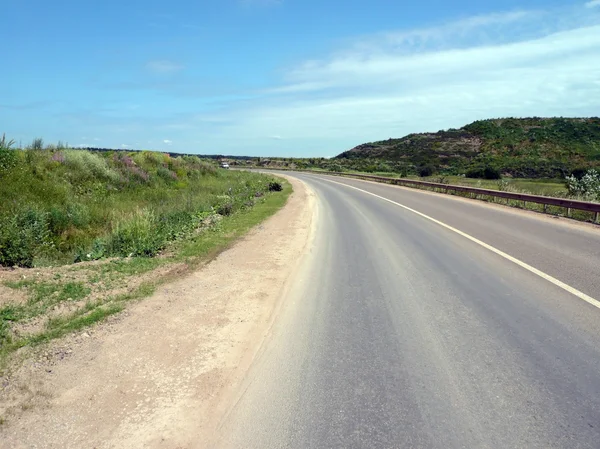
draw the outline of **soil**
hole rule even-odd
[[[295,189],[286,206],[209,264],[190,275],[160,288],[152,297],[128,307],[126,311],[86,331],[58,340],[31,354],[9,378],[1,379],[0,408],[5,410],[5,422],[0,425],[0,448],[180,448],[203,447],[236,392],[275,319],[282,295],[308,245],[313,224],[314,194],[299,180],[288,178]]]

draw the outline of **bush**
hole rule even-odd
[[[16,166],[18,160],[16,151],[12,150],[8,148],[0,148],[0,173],[3,171],[8,171]]]
[[[273,181],[269,183],[268,190],[272,192],[275,191],[277,191],[278,192],[283,190],[282,184],[278,182],[274,181]]]
[[[421,177],[425,177],[432,176],[435,172],[435,167],[432,165],[424,165],[426,166],[422,166],[417,169],[418,175]]]
[[[501,175],[499,170],[491,167],[486,167],[483,171],[483,177],[488,180],[497,180],[501,179]]]
[[[70,203],[64,208],[54,206],[50,209],[49,216],[49,227],[53,234],[59,235],[71,227],[79,228],[83,228],[89,225],[90,221],[90,213],[88,207],[79,203]]]
[[[573,176],[578,180],[579,180],[585,176],[587,172],[588,169],[586,168],[580,168],[582,167],[572,170],[571,175],[572,176]]]
[[[65,164],[71,168],[80,178],[98,178],[104,180],[109,180],[115,182],[120,179],[118,173],[109,167],[106,160],[101,156],[88,151],[78,150],[66,150],[64,153]]]
[[[148,209],[138,209],[130,216],[119,220],[114,227],[107,244],[109,253],[113,255],[124,256],[141,256],[150,257],[156,255],[165,245],[165,239],[157,231],[157,224],[153,210]]]
[[[466,177],[471,178],[484,179],[493,180],[497,180],[501,179],[501,174],[499,170],[488,166],[484,168],[482,167],[477,167],[469,169],[466,173]]]
[[[159,166],[157,170],[157,175],[163,179],[167,181],[173,181],[178,179],[177,174],[169,169],[162,166]]]
[[[570,195],[574,196],[578,196],[591,201],[600,201],[600,173],[593,169],[589,171],[579,179],[574,174],[565,178],[565,183]]]
[[[231,202],[227,202],[218,206],[217,211],[218,214],[224,216],[228,216],[232,214],[234,209],[234,207],[232,203]]]
[[[20,211],[16,214],[12,216],[0,219],[0,266],[12,266],[33,267],[35,256],[46,246],[50,246],[50,233],[48,223],[48,214],[37,207],[30,207]]]

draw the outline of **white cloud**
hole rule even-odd
[[[207,138],[214,144],[225,141],[230,136],[239,136],[239,141],[230,140],[232,149],[243,142],[246,148],[252,145],[262,150],[261,136],[270,135],[269,130],[276,129],[286,136],[272,151],[321,151],[331,155],[368,140],[398,137],[409,133],[461,126],[473,120],[501,116],[582,116],[597,115],[597,99],[600,93],[600,17],[589,16],[549,17],[550,13],[518,12],[469,18],[439,28],[369,37],[343,51],[321,60],[306,61],[289,70],[285,77],[289,83],[266,90],[270,97],[245,109],[229,111],[229,124]],[[443,44],[423,47],[408,35],[434,37]],[[457,40],[455,31],[460,28],[470,30]],[[487,33],[490,27],[494,28],[494,33]]]
[[[125,144],[121,144],[121,148],[130,148],[130,145]]]
[[[167,60],[153,60],[147,62],[145,66],[148,71],[158,74],[168,74],[178,72],[184,69],[186,67],[179,63]]]
[[[107,126],[121,130],[122,139],[150,139],[178,151],[195,148],[200,152],[208,152],[217,147],[221,153],[268,155],[333,155],[364,142],[402,136],[410,133],[458,127],[478,119],[507,116],[597,116],[600,94],[600,9],[588,9],[581,5],[555,11],[518,11],[463,18],[457,21],[423,29],[388,31],[358,38],[339,51],[316,59],[298,62],[284,71],[279,83],[220,100],[197,110],[197,98],[188,113],[173,112],[171,116],[146,118],[142,114],[124,123],[121,117],[112,117]],[[168,134],[176,143],[161,137],[159,133]],[[100,115],[94,119],[94,124],[107,119]],[[165,63],[161,73],[170,73]],[[156,129],[156,134],[148,134],[148,129]]]
[[[592,0],[584,4],[588,8],[600,7],[600,0]]]

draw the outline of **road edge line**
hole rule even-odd
[[[423,213],[395,201],[354,186],[323,178],[318,178],[323,180],[357,190],[393,204],[418,215],[439,225],[479,245],[542,278],[595,307],[600,309],[600,302],[594,298],[557,279],[550,275],[500,250],[462,231],[436,219]]]

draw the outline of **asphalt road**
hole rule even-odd
[[[317,219],[313,244],[286,296],[272,331],[248,376],[239,397],[221,423],[215,447],[258,448],[600,448],[600,310],[572,294],[457,233],[397,205],[342,184],[358,187],[415,209],[475,237],[593,297],[600,300],[600,229],[471,201],[367,182],[295,173],[313,189],[317,198]]]

